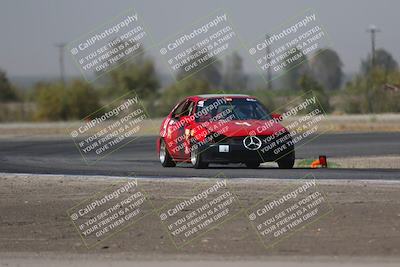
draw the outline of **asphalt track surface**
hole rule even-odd
[[[272,167],[255,169],[248,169],[241,165],[210,165],[210,169],[194,169],[188,164],[173,168],[163,168],[160,164],[156,153],[155,144],[156,136],[150,136],[137,139],[93,165],[86,165],[71,139],[25,140],[0,139],[0,172],[19,173],[82,175],[130,176],[163,178],[180,177],[207,177],[211,178],[221,174],[228,178],[262,178],[297,179],[311,173],[318,179],[325,179],[400,180],[400,169],[346,169],[342,168],[322,169],[297,168],[289,170],[284,170]],[[350,134],[325,134],[296,149],[296,158],[317,158],[321,153],[331,157],[348,157],[367,156],[400,155],[400,133],[355,133]]]

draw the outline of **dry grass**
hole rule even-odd
[[[327,131],[335,133],[348,132],[396,132],[400,131],[400,114],[375,114],[371,115],[328,115],[319,125],[319,129],[318,130],[323,132]],[[0,137],[52,137],[50,136],[70,138],[69,137],[70,132],[78,128],[81,122],[77,121],[73,122],[59,122],[37,123],[0,123]],[[162,119],[158,118],[157,119],[147,120],[144,123],[140,131],[140,135],[157,135]],[[289,123],[296,118],[286,120]]]

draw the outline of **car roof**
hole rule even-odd
[[[193,97],[206,98],[212,98],[227,97],[238,98],[251,97],[251,96],[244,94],[200,94],[202,95],[197,95]]]

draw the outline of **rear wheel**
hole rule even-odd
[[[161,139],[160,143],[160,147],[159,158],[161,163],[163,167],[175,167],[176,165],[169,153],[165,143],[163,139]]]
[[[294,150],[292,151],[278,160],[277,162],[280,169],[289,169],[293,168],[295,161],[295,152]]]
[[[246,167],[251,169],[255,169],[259,167],[260,165],[260,163],[258,162],[248,162],[244,164],[246,165]]]
[[[201,154],[198,149],[191,148],[191,162],[194,168],[196,169],[200,169],[207,168],[209,164],[204,162],[202,159]]]

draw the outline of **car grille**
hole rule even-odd
[[[223,143],[234,144],[243,144],[243,140],[248,136],[242,136],[240,137],[229,137],[225,139],[224,139]],[[270,144],[276,140],[285,136],[290,135],[289,133],[286,133],[282,135],[275,139],[269,138],[267,138],[271,136],[256,136],[261,139],[263,146]],[[290,140],[290,138],[286,139],[289,140]]]

